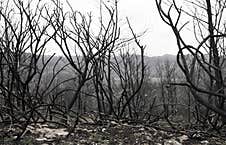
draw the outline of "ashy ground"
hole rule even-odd
[[[6,126],[2,126],[0,130],[0,144],[13,145],[13,144],[28,145],[40,145],[38,144],[47,145],[105,145],[222,145],[226,144],[226,138],[216,135],[214,135],[206,131],[192,130],[193,129],[187,130],[183,129],[179,130],[174,130],[167,126],[162,123],[157,123],[150,125],[142,125],[123,123],[118,123],[115,121],[109,121],[108,123],[100,125],[92,124],[81,124],[77,125],[74,131],[70,136],[66,138],[68,132],[67,128],[56,127],[50,124],[37,124],[29,125],[26,130],[22,137],[20,141],[14,141],[20,131],[19,125]]]

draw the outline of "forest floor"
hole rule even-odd
[[[180,129],[172,129],[167,123],[162,121],[153,123],[150,125],[135,124],[125,123],[118,123],[115,121],[109,121],[108,123],[99,125],[87,123],[79,124],[76,126],[74,132],[70,136],[66,137],[69,131],[65,128],[56,127],[50,124],[41,124],[29,125],[19,141],[14,141],[20,131],[19,125],[1,126],[0,131],[0,144],[12,145],[16,144],[23,145],[40,145],[38,144],[47,145],[72,145],[76,144],[85,145],[120,145],[160,145],[226,145],[226,138],[223,137],[209,132],[211,131],[203,131],[196,129],[186,129],[179,126]]]

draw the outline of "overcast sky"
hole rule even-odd
[[[136,33],[140,33],[146,30],[147,29],[148,30],[144,37],[142,37],[142,41],[146,46],[146,55],[153,56],[158,56],[166,54],[176,54],[177,50],[176,42],[173,36],[172,32],[168,26],[162,22],[159,16],[157,9],[155,5],[155,0],[119,0],[119,11],[120,19],[125,19],[127,16],[130,20],[130,22],[134,29]],[[85,13],[86,12],[92,12],[94,16],[95,15],[98,15],[99,11],[99,1],[101,0],[68,0],[71,4],[74,9]]]

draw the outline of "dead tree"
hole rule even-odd
[[[51,62],[55,54],[52,54],[48,56],[45,55],[46,50],[49,46],[48,44],[53,37],[55,37],[55,31],[51,31],[49,21],[46,21],[47,13],[47,6],[40,1],[29,1],[23,2],[19,0],[8,0],[1,3],[0,16],[0,68],[0,89],[1,105],[0,109],[1,119],[4,122],[17,123],[21,124],[22,132],[17,138],[18,140],[26,129],[27,125],[33,122],[44,122],[49,121],[45,111],[51,106],[57,106],[56,103],[47,101],[50,94],[53,82],[57,77],[56,77],[66,66],[56,70],[55,68],[58,64],[60,60],[54,60],[57,62]],[[50,63],[53,64],[53,75],[49,76],[50,81],[46,85],[46,86],[43,90],[43,79],[47,72],[46,71]],[[48,16],[52,17],[52,15],[48,12]],[[32,5],[36,5],[35,9]],[[60,124],[56,120],[55,123]]]
[[[177,62],[179,66],[186,78],[186,82],[179,84],[189,87],[193,96],[194,96],[195,100],[210,110],[217,114],[215,119],[211,119],[216,123],[210,123],[216,128],[220,126],[219,121],[225,120],[226,116],[225,105],[226,94],[225,96],[225,84],[224,80],[225,76],[225,69],[224,71],[225,63],[225,30],[225,23],[223,19],[226,2],[218,0],[214,1],[206,0],[201,3],[198,1],[190,2],[192,1],[185,1],[189,7],[192,11],[188,11],[185,7],[179,7],[177,2],[173,0],[168,9],[164,9],[168,6],[164,5],[162,0],[156,0],[156,4],[160,15],[162,19],[172,30],[175,36],[177,43],[178,49],[177,58]],[[197,44],[187,42],[183,34],[183,31],[186,27],[193,28],[193,38],[197,39],[196,40]],[[202,73],[201,77],[197,82],[197,68],[200,68]],[[192,61],[186,61],[186,55],[192,59]],[[183,16],[186,17],[187,22],[183,22]]]
[[[170,85],[176,82],[176,79],[178,79],[176,69],[177,67],[175,62],[170,62],[170,60],[164,60],[166,61],[159,62],[157,63],[156,68],[156,72],[159,79],[159,81],[161,101],[163,104],[164,116],[167,120],[170,116],[175,115],[176,115],[177,105],[177,97],[176,86]]]
[[[37,94],[38,88],[35,90],[31,90],[34,79],[38,80],[42,78],[42,73],[48,63],[54,55],[50,56],[42,67],[38,67],[38,61],[42,58],[45,51],[45,47],[51,38],[52,37],[46,37],[46,32],[50,25],[48,23],[43,25],[38,24],[42,21],[43,7],[38,1],[36,9],[32,10],[30,4],[33,2],[24,3],[20,1],[12,1],[8,0],[7,2],[3,3],[3,7],[0,12],[1,22],[1,69],[1,82],[0,87],[3,95],[5,99],[5,107],[9,110],[8,113],[13,117],[15,113],[23,117],[21,118],[26,118],[28,113],[33,113],[33,108],[38,100],[38,96]],[[11,7],[11,3],[13,6]]]
[[[72,109],[76,101],[80,98],[83,88],[87,82],[94,78],[96,79],[95,82],[100,82],[100,76],[99,72],[101,67],[101,60],[104,58],[107,51],[114,48],[115,42],[119,36],[119,32],[117,18],[118,17],[116,8],[117,4],[116,0],[112,8],[102,3],[101,4],[105,9],[108,13],[107,20],[105,21],[100,20],[99,27],[99,32],[95,33],[92,31],[93,23],[92,16],[91,14],[85,15],[72,9],[69,13],[65,12],[61,6],[59,1],[55,1],[56,6],[54,20],[50,21],[54,30],[57,34],[54,40],[73,69],[77,76],[77,82],[75,85],[75,92],[69,103],[67,107],[68,112]],[[99,96],[99,89],[98,85],[95,85],[96,95],[99,111],[102,112],[101,103]]]
[[[111,6],[104,3],[100,3],[100,14],[99,28],[97,33],[93,33],[93,22],[91,14],[86,16],[72,9],[69,13],[65,12],[59,1],[54,2],[56,6],[54,19],[50,21],[53,28],[57,33],[56,37],[54,37],[54,40],[77,75],[78,80],[75,86],[75,92],[68,106],[68,112],[70,112],[75,104],[76,100],[82,99],[81,95],[83,95],[85,90],[83,90],[84,86],[92,80],[94,92],[94,94],[86,94],[84,95],[95,96],[97,101],[97,106],[99,114],[104,113],[116,115],[116,112],[114,107],[115,95],[113,88],[115,82],[113,82],[113,74],[122,71],[121,64],[114,67],[116,50],[130,41],[135,41],[135,45],[138,46],[140,53],[139,60],[140,58],[139,70],[136,70],[139,76],[135,86],[131,83],[124,85],[124,91],[128,91],[129,87],[131,92],[126,94],[126,100],[120,108],[117,116],[122,116],[125,112],[126,108],[130,108],[132,99],[136,96],[142,86],[144,75],[144,46],[140,45],[138,38],[133,31],[129,23],[129,27],[132,33],[132,37],[129,39],[121,39],[120,34],[120,29],[118,19],[118,11],[117,7],[118,1],[114,0]],[[126,61],[127,58],[122,58],[124,61],[123,67],[128,66],[124,71],[128,71],[132,72],[129,67],[130,63]],[[122,78],[122,73],[119,77],[122,81],[130,79],[132,74],[126,74],[126,78]],[[138,65],[136,63],[134,70]],[[106,15],[102,15],[104,11]],[[134,87],[132,91],[130,87]]]

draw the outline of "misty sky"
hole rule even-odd
[[[169,27],[162,22],[159,16],[157,9],[155,5],[155,0],[119,0],[119,11],[120,19],[122,20],[128,17],[133,28],[136,33],[141,33],[146,30],[148,30],[146,34],[142,37],[142,41],[141,42],[147,46],[146,49],[146,54],[144,55],[153,56],[158,56],[166,54],[176,54],[177,50],[176,42],[172,33],[172,32]],[[93,15],[98,15],[99,13],[99,1],[101,0],[68,0],[71,4],[74,10],[76,10],[80,11],[84,13],[88,12],[92,12]]]

